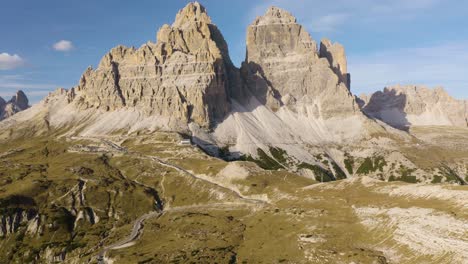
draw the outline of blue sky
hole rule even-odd
[[[275,5],[288,10],[298,18],[298,22],[305,26],[315,40],[327,37],[344,45],[348,56],[348,68],[352,75],[352,92],[356,94],[373,92],[391,84],[421,84],[431,86],[443,85],[454,97],[468,99],[468,1],[444,0],[248,0],[230,1],[201,0],[215,24],[219,27],[229,45],[230,54],[235,64],[239,66],[245,55],[245,40],[246,28],[256,16],[263,14],[268,6]],[[155,41],[157,30],[165,23],[171,24],[178,10],[190,1],[176,0],[167,1],[145,0],[133,1],[99,0],[64,1],[54,0],[31,1],[21,0],[10,1],[1,0],[0,17],[0,97],[9,98],[18,88],[26,91],[32,102],[37,102],[49,92],[59,87],[69,88],[77,84],[82,73],[89,65],[96,66],[103,55],[113,47],[120,44],[138,47],[149,41]]]

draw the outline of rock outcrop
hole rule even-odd
[[[241,67],[241,73],[249,90],[264,104],[274,111],[284,105],[294,107],[301,104],[311,106],[316,109],[310,114],[317,118],[327,119],[333,117],[351,115],[359,112],[359,108],[347,87],[348,82],[343,82],[343,74],[346,74],[346,61],[342,47],[337,45],[332,45],[327,42],[322,50],[324,57],[319,56],[316,43],[302,26],[296,22],[296,18],[286,11],[272,6],[264,16],[259,17],[248,27],[247,38],[247,51],[246,60]],[[335,73],[335,68],[339,70],[339,74]]]
[[[138,49],[119,46],[111,50],[101,61],[96,70],[90,68],[83,74],[79,85],[75,88],[73,101],[83,109],[96,108],[110,111],[125,108],[136,108],[149,115],[170,117],[170,123],[183,123],[194,122],[207,129],[222,118],[230,111],[229,88],[236,84],[232,77],[237,73],[229,58],[227,45],[217,27],[212,23],[203,6],[196,2],[189,4],[177,14],[176,19],[172,26],[164,25],[157,34],[157,43],[147,43]]]
[[[271,154],[271,147],[278,147],[297,159],[311,163],[317,162],[309,146],[318,145],[347,143],[360,141],[375,131],[381,131],[382,127],[364,116],[342,77],[347,71],[344,50],[337,45],[329,45],[322,49],[324,56],[320,56],[316,43],[304,27],[297,23],[296,18],[286,11],[276,7],[270,7],[263,16],[257,17],[247,30],[247,54],[240,71],[243,84],[244,98],[233,97],[232,104],[233,111],[223,122],[219,124],[210,136],[206,136],[198,129],[190,128],[198,144],[209,150],[211,145],[230,146],[230,152],[248,154],[258,158],[258,149]],[[339,75],[335,69],[340,69]]]
[[[430,89],[423,86],[398,86],[386,87],[383,91],[379,91],[371,95],[369,99],[365,100],[366,104],[362,108],[365,113],[370,116],[381,120],[397,128],[407,128],[411,126],[424,126],[428,125],[443,126],[449,126],[468,127],[468,100],[457,100],[452,97],[441,87]]]
[[[23,91],[19,90],[7,103],[3,98],[0,97],[0,120],[6,119],[7,118],[21,111],[25,110],[30,107],[29,106],[29,101],[27,97]]]
[[[347,62],[345,50],[341,44],[337,43],[333,43],[328,39],[325,38],[321,40],[320,47],[320,58],[327,58],[333,70],[339,77],[341,82],[343,82],[350,90],[351,81],[351,77],[347,70]]]

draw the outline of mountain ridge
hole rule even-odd
[[[440,86],[432,89],[421,85],[408,85],[404,86],[398,85],[385,87],[383,91],[378,91],[369,96],[360,96],[363,103],[361,106],[364,112],[370,116],[381,120],[395,127],[402,128],[413,126],[426,126],[430,125],[447,126],[468,127],[468,100],[459,100],[452,97]]]
[[[231,62],[227,45],[220,31],[212,22],[203,6],[198,3],[190,3],[177,14],[172,26],[164,25],[158,30],[156,43],[148,42],[137,49],[117,46],[104,56],[96,69],[87,68],[78,85],[68,90],[59,89],[52,93],[39,104],[3,122],[4,137],[21,136],[21,128],[33,134],[63,133],[60,136],[102,136],[116,134],[150,133],[156,131],[173,131],[191,136],[194,143],[212,155],[230,159],[271,157],[281,167],[296,171],[305,166],[315,166],[329,172],[333,179],[355,176],[357,170],[346,170],[348,155],[362,159],[389,156],[395,163],[416,170],[419,180],[430,181],[432,174],[410,160],[411,154],[401,147],[412,143],[414,135],[394,128],[362,111],[357,97],[352,94],[344,46],[323,38],[319,45],[289,12],[276,7],[269,8],[264,15],[256,18],[247,29],[246,37],[247,47],[245,61],[238,70]],[[397,167],[388,165],[382,173],[388,181],[392,172],[402,174]],[[284,152],[285,158],[273,157],[276,151]],[[442,161],[435,158],[436,165]]]
[[[25,110],[30,107],[29,106],[29,101],[27,97],[23,91],[22,90],[18,90],[14,96],[7,102],[1,96],[0,99],[0,121],[2,120],[10,117],[21,111]]]

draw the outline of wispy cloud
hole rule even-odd
[[[348,57],[348,68],[352,75],[353,90],[357,93],[370,93],[389,85],[400,84],[418,84],[430,86],[438,86],[443,85],[452,94],[460,98],[466,97],[466,92],[462,92],[468,85],[468,77],[466,74],[468,71],[468,42],[463,43],[444,43],[437,45],[423,47],[388,50],[374,53]]]
[[[57,51],[65,52],[70,51],[75,48],[72,42],[68,40],[60,40],[53,45],[53,49]]]
[[[415,17],[420,14],[424,14],[424,10],[435,8],[441,4],[442,0],[383,0],[379,1],[371,0],[346,0],[324,1],[288,0],[289,1],[279,0],[264,1],[260,4],[253,7],[248,14],[248,18],[251,22],[255,16],[262,15],[269,6],[277,6],[285,9],[289,11],[298,18],[299,22],[306,26],[307,29],[313,32],[327,32],[339,30],[343,26],[347,24],[367,24],[371,21],[376,21],[380,23],[391,21],[396,21]],[[380,25],[376,22],[375,25]]]
[[[24,59],[22,58],[18,55],[17,54],[11,55],[8,53],[0,53],[0,70],[8,70],[17,68],[23,66],[25,63]]]
[[[26,79],[23,75],[0,75],[0,90],[6,90],[27,89],[50,89],[50,90],[54,89],[59,86],[54,84],[36,83],[32,83]]]
[[[27,91],[25,92],[27,97],[36,96],[43,96],[47,95],[52,91],[48,90],[42,90],[40,91]],[[16,91],[16,90],[14,91],[9,91],[3,92],[5,91],[0,92],[0,97],[9,98],[15,95]]]
[[[350,15],[342,13],[337,13],[339,14],[330,14],[320,17],[312,22],[311,26],[312,30],[316,32],[327,32],[336,31],[350,16]]]

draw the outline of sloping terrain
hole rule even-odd
[[[206,262],[233,263],[377,263],[462,263],[465,256],[468,214],[465,202],[468,190],[465,186],[437,185],[433,187],[401,183],[385,183],[366,177],[328,183],[322,183],[282,170],[269,171],[259,168],[255,163],[242,161],[228,162],[208,156],[195,147],[177,145],[181,138],[178,134],[162,133],[147,135],[94,137],[48,138],[34,138],[18,142],[2,143],[0,161],[2,217],[1,260],[12,262],[48,262],[85,263],[99,260],[117,263]],[[437,247],[430,240],[436,241]]]
[[[58,89],[39,103],[0,122],[0,263],[379,263],[464,263],[467,258],[468,216],[466,201],[468,194],[468,130],[462,126],[411,126],[402,131],[363,113],[351,92],[344,47],[324,39],[319,46],[289,12],[273,7],[251,24],[247,31],[247,57],[240,70],[232,65],[223,37],[200,4],[190,3],[176,15],[175,23],[160,28],[157,43],[150,42],[137,49],[118,46],[105,55],[96,69],[87,69],[77,86],[69,90]],[[459,104],[448,99],[437,106],[442,110],[446,101],[457,109]],[[397,98],[387,104],[402,106]],[[463,124],[463,117],[457,117],[455,122]],[[185,145],[188,139],[195,145]],[[431,107],[424,104],[423,112]]]

